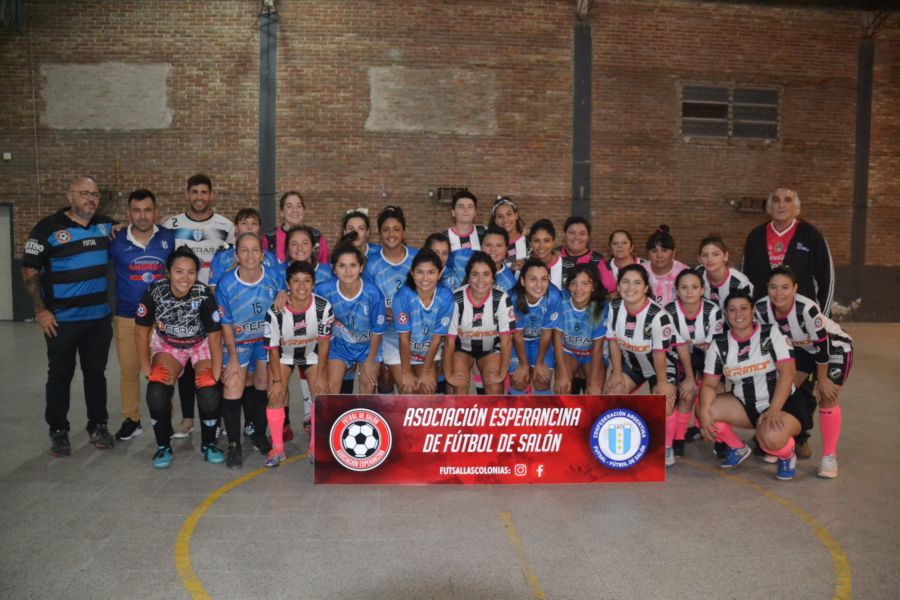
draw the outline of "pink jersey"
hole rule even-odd
[[[648,262],[644,265],[647,269],[650,283],[650,295],[656,302],[664,306],[671,302],[675,299],[675,282],[678,275],[684,270],[688,268],[687,265],[675,260],[670,271],[667,274],[659,276],[654,274]]]
[[[619,267],[615,263],[612,257],[607,260],[603,260],[598,267],[600,279],[602,285],[609,294],[617,290],[617,280],[619,271]],[[643,261],[637,258],[633,258],[633,264],[642,264],[649,272],[649,266]]]

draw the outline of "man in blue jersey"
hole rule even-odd
[[[79,177],[70,184],[67,194],[69,206],[41,220],[34,228],[25,244],[22,273],[25,288],[34,305],[36,322],[45,335],[49,368],[46,386],[46,417],[52,442],[51,454],[62,457],[71,453],[67,415],[70,402],[70,385],[74,375],[76,354],[79,356],[83,376],[90,440],[98,449],[112,448],[114,443],[107,427],[107,396],[105,372],[112,335],[106,276],[109,236],[113,220],[96,212],[101,200],[96,182],[88,177]]]
[[[138,189],[131,193],[128,200],[128,210],[131,223],[126,229],[119,231],[109,246],[109,253],[114,265],[116,295],[115,314],[113,320],[117,352],[120,368],[120,396],[123,418],[122,425],[115,435],[115,440],[126,441],[142,432],[139,407],[140,395],[139,377],[141,369],[135,342],[135,314],[141,298],[148,284],[166,277],[166,260],[176,244],[173,231],[157,226],[158,212],[155,196],[150,190]]]

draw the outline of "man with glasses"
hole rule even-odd
[[[88,177],[79,177],[70,184],[67,194],[69,206],[43,219],[34,227],[24,247],[22,274],[26,291],[34,305],[36,322],[44,334],[47,346],[48,372],[45,415],[52,441],[51,454],[58,457],[71,454],[67,415],[70,402],[70,388],[78,355],[83,376],[90,442],[100,449],[112,448],[114,443],[107,427],[107,394],[105,372],[112,337],[111,312],[107,297],[107,271],[109,235],[113,220],[96,212],[101,200],[96,182]]]

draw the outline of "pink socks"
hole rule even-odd
[[[724,442],[729,448],[736,449],[742,448],[745,444],[741,438],[735,434],[732,428],[728,423],[722,422],[715,422],[718,431],[716,441]]]
[[[676,414],[674,411],[673,414],[666,416],[665,423],[665,447],[670,448],[672,447],[676,429]]]
[[[285,417],[284,407],[280,408],[267,408],[266,411],[273,448],[280,449],[284,448],[283,432]]]
[[[768,454],[772,455],[780,459],[785,460],[789,459],[793,455],[795,446],[795,441],[792,436],[785,445],[785,446],[778,450],[773,450],[766,447],[760,443],[760,447]]]
[[[681,413],[676,411],[674,414],[675,419],[674,440],[684,440],[692,415],[692,413]]]
[[[832,455],[836,454],[836,450],[841,428],[841,406],[835,406],[830,408],[820,408],[819,412],[820,424],[823,447],[822,452],[823,456]]]

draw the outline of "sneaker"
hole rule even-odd
[[[812,451],[809,445],[808,438],[800,440],[797,440],[795,446],[795,456],[800,459],[807,459],[812,457]]]
[[[119,441],[127,441],[140,434],[143,432],[140,421],[134,421],[127,417],[122,423],[120,428],[115,435],[115,439]]]
[[[294,438],[294,433],[292,428],[289,423],[285,423],[283,430],[283,438],[285,442],[292,441]]]
[[[777,459],[777,469],[776,478],[783,481],[787,481],[793,479],[796,469],[796,464],[797,458],[796,453],[793,453],[789,459]]]
[[[67,431],[63,430],[52,432],[50,435],[52,443],[50,451],[51,454],[56,457],[69,456],[71,453],[71,446]]]
[[[89,437],[89,441],[98,449],[110,449],[114,447],[114,441],[112,436],[109,432],[106,423],[100,423],[95,426]]]
[[[764,453],[762,460],[766,463],[771,464],[775,464],[778,460],[779,459],[775,456],[770,454]]]
[[[267,436],[263,434],[258,434],[254,432],[251,437],[251,441],[253,445],[261,454],[265,456],[272,450],[272,446]]]
[[[244,428],[243,432],[244,436],[252,440],[255,430],[254,425],[251,423],[247,423]]]
[[[183,419],[177,431],[174,432],[171,437],[174,439],[187,438],[194,430],[194,423],[193,419]]]
[[[699,428],[695,426],[691,426],[686,430],[685,439],[686,442],[695,441],[702,439],[702,435]]]
[[[217,424],[216,429],[215,438],[218,439],[222,437],[225,433],[225,430],[222,423],[221,419],[220,419]]]
[[[665,447],[665,464],[667,467],[675,465],[675,455],[673,447]]]
[[[724,469],[733,469],[737,467],[750,456],[752,452],[749,446],[745,444],[740,448],[729,448],[728,453],[724,460],[721,462],[719,466]]]
[[[284,452],[283,448],[274,448],[270,450],[265,461],[264,462],[264,466],[269,468],[276,467],[283,461],[287,458]]]
[[[242,454],[242,448],[240,444],[236,442],[231,442],[228,444],[227,451],[226,464],[229,469],[240,469],[243,467]]]
[[[308,419],[303,421],[303,428],[304,432],[310,432],[311,430],[311,420]]]
[[[210,444],[202,447],[201,451],[205,461],[214,464],[220,464],[225,461],[225,457],[222,451],[217,446]]]
[[[171,466],[173,458],[173,453],[171,447],[167,446],[159,446],[152,460],[152,464],[155,469],[163,469],[168,468]]]
[[[672,448],[674,453],[674,456],[679,457],[683,457],[685,453],[685,440],[674,440]]]
[[[833,453],[832,455],[826,455],[822,457],[817,474],[819,477],[831,479],[836,478],[838,474],[838,463],[836,457]]]
[[[714,442],[714,453],[716,457],[723,460],[728,457],[730,448],[723,442]]]

